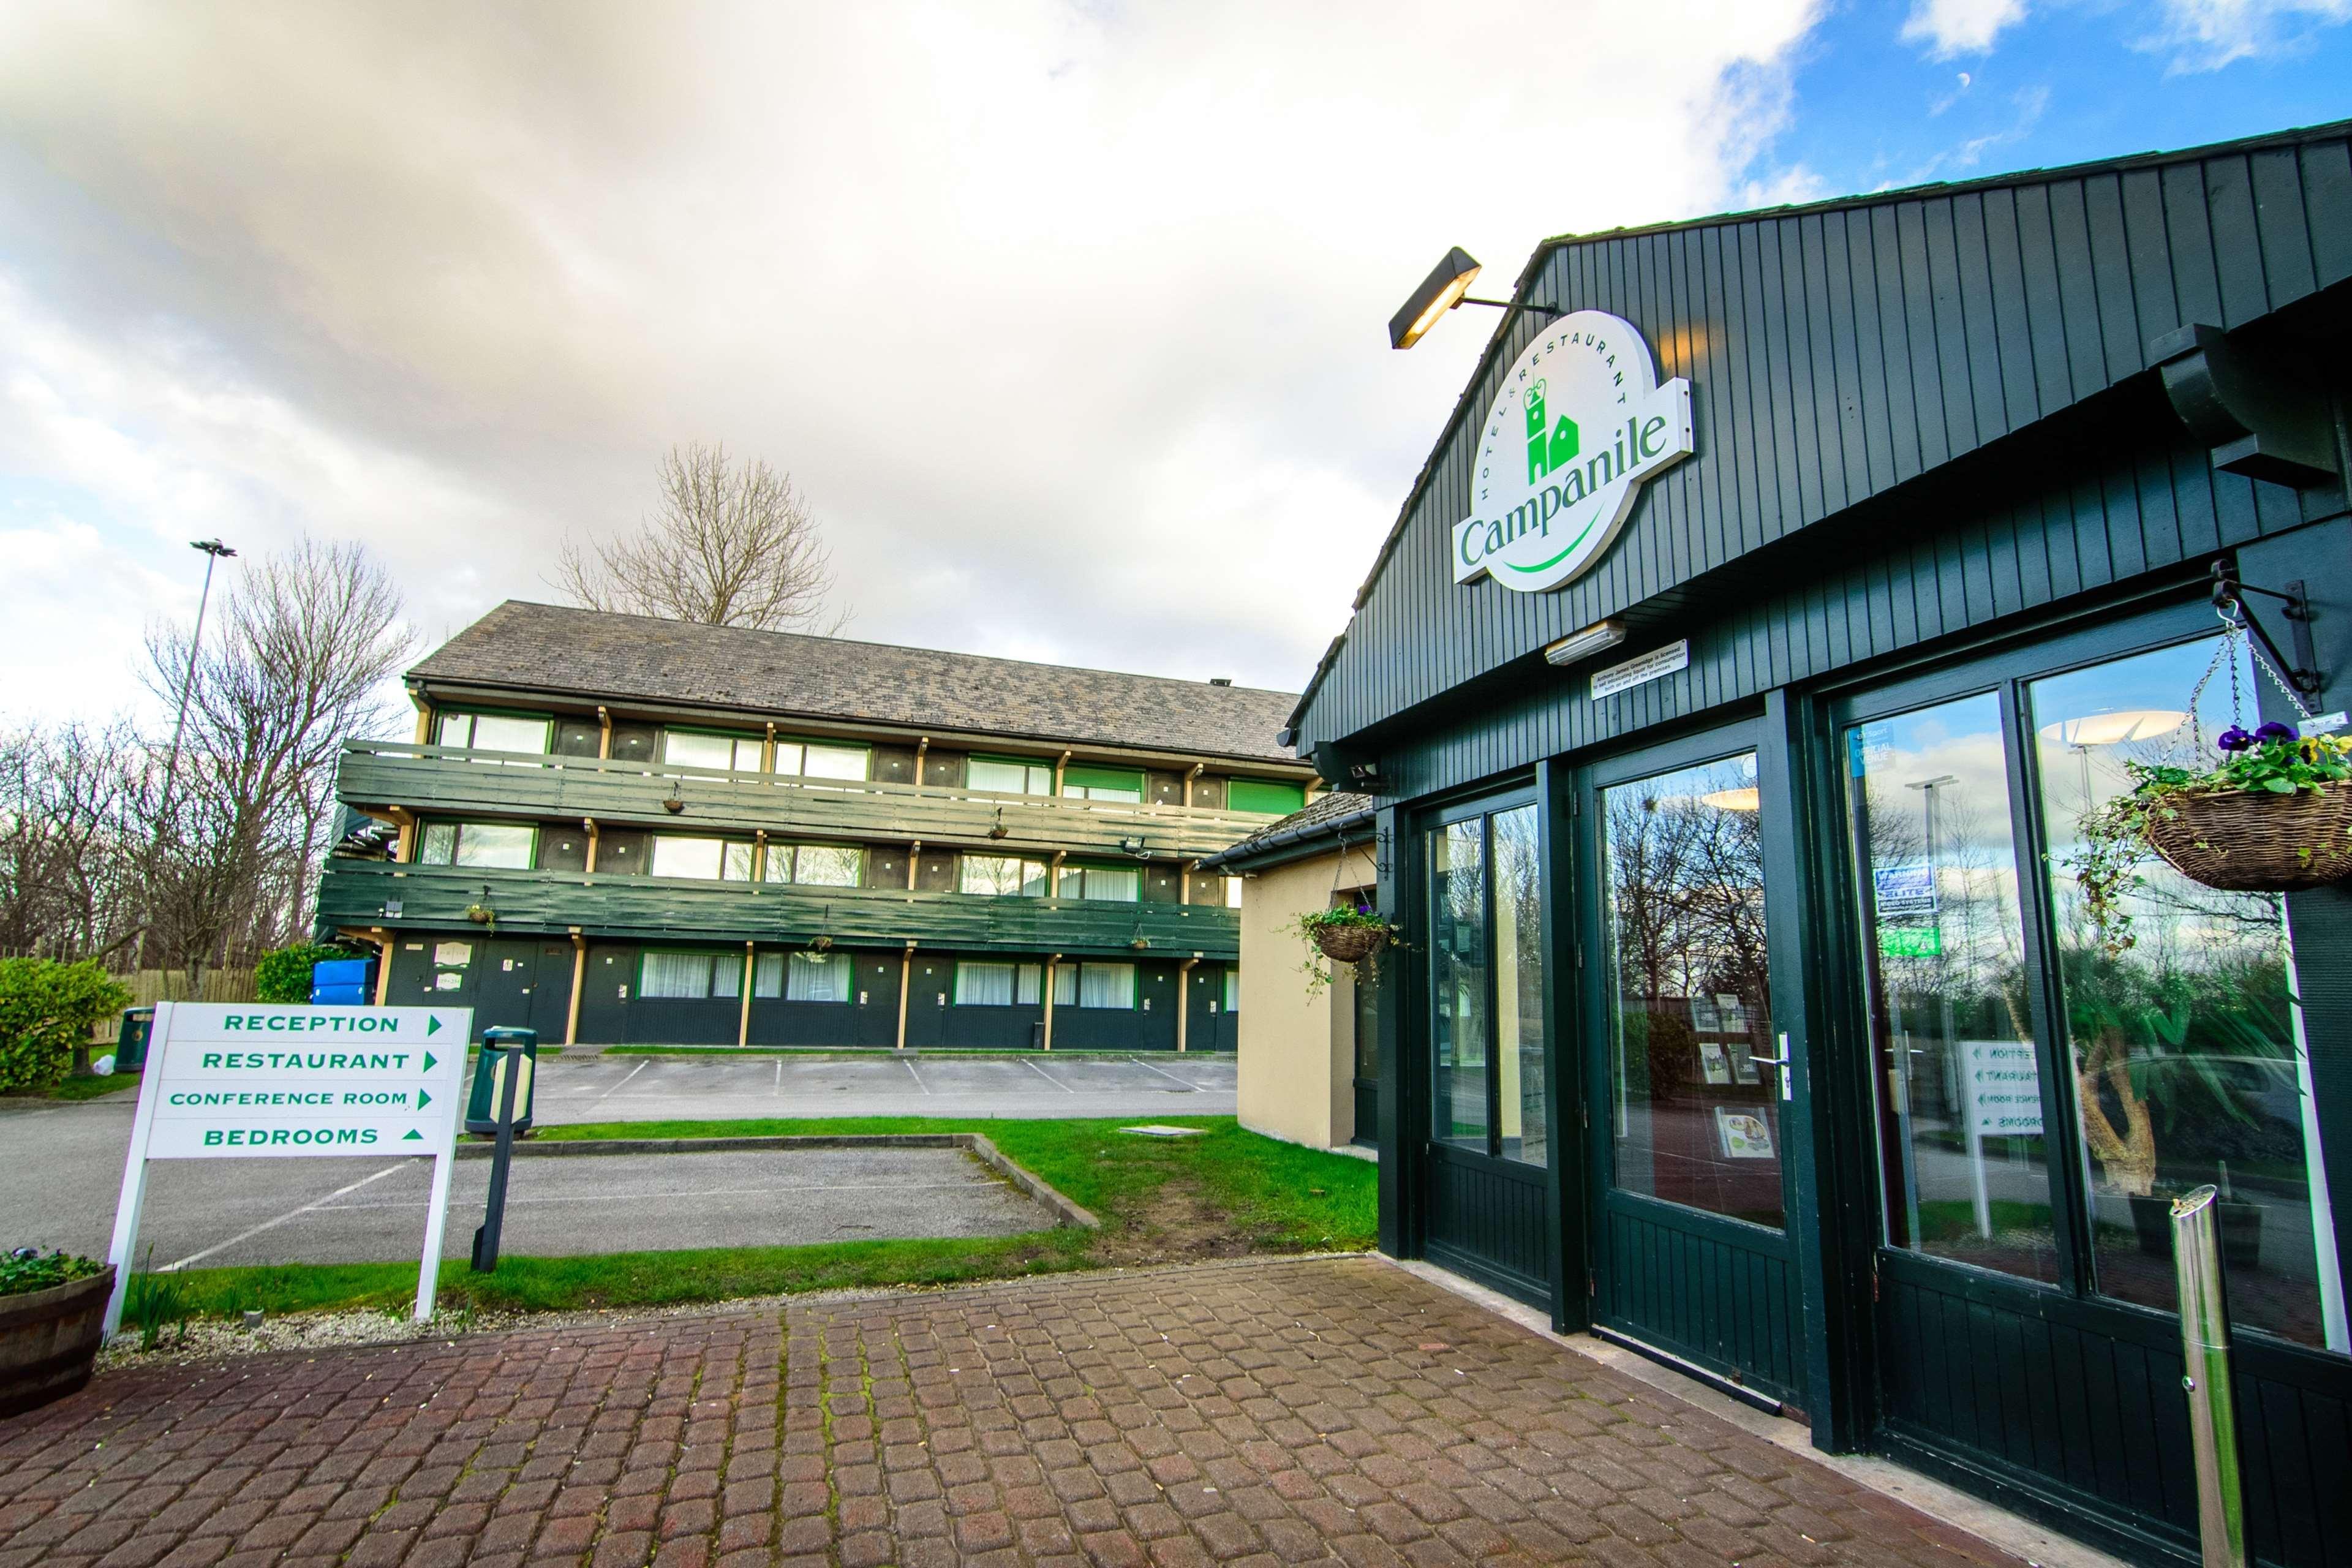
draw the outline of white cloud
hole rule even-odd
[[[2170,55],[2170,74],[2219,70],[2239,59],[2300,49],[2317,28],[2352,21],[2352,0],[2162,0],[2163,25],[2138,43],[2141,48]]]
[[[1934,57],[1939,59],[1990,50],[2001,30],[2025,18],[2027,0],[1916,0],[1900,32],[1905,42],[1927,44]]]
[[[1811,174],[1757,166],[1787,110],[1786,56],[1812,23],[1811,0],[1654,0],[1641,33],[1501,0],[1456,9],[1441,29],[1404,0],[1345,12],[1224,3],[1129,7],[1009,0],[983,6],[553,5],[514,11],[16,4],[0,11],[0,518],[192,582],[184,541],[215,531],[251,552],[308,531],[364,540],[394,565],[426,636],[455,628],[504,595],[550,596],[540,577],[566,532],[632,527],[662,447],[710,437],[793,469],[825,520],[856,636],[1289,686],[1333,633],[1490,323],[1467,313],[1404,356],[1385,349],[1385,318],[1446,244],[1465,244],[1506,281],[1541,235],[1716,211],[1743,196],[1819,194]],[[49,670],[17,602],[35,588],[0,579],[0,688]],[[100,704],[113,684],[42,674],[51,700]],[[1516,47],[1536,35],[1575,37],[1572,50]]]

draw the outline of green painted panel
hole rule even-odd
[[[971,895],[889,889],[689,882],[674,879],[406,865],[336,859],[321,879],[320,919],[338,927],[444,930],[468,925],[469,908],[493,911],[492,931],[561,933],[577,926],[593,937],[799,943],[827,935],[840,942],[897,948],[908,940],[958,950],[1238,960],[1238,912],[1216,907]]]
[[[1302,809],[1305,804],[1304,784],[1249,778],[1236,777],[1229,781],[1228,805],[1234,811],[1283,816]]]

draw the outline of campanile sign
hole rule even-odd
[[[1452,529],[1454,581],[1466,584],[1485,575],[1515,591],[1536,592],[1560,587],[1584,573],[1612,542],[1632,511],[1643,483],[1694,451],[1690,384],[1680,377],[1659,384],[1649,347],[1633,324],[1607,312],[1583,310],[1555,320],[1531,342],[1510,369],[1481,429],[1473,485],[1474,511]]]

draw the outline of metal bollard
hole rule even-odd
[[[498,1263],[513,1142],[518,1084],[524,1058],[521,1051],[504,1052],[506,1060],[498,1064],[499,1094],[495,1111],[497,1127],[484,1224],[476,1231],[469,1265],[473,1272],[494,1273]],[[485,1040],[484,1050],[499,1049],[494,1043]]]
[[[2248,1563],[2232,1384],[2230,1374],[2230,1334],[2219,1233],[2216,1188],[2208,1184],[2173,1200],[2171,1214],[2184,1362],[2204,1568],[2245,1568]]]

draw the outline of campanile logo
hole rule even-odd
[[[1659,385],[1650,348],[1632,324],[1605,311],[1581,310],[1554,321],[1522,353],[1508,373],[1483,428],[1474,487],[1475,510],[1452,530],[1454,580],[1465,584],[1486,574],[1515,591],[1534,592],[1557,588],[1580,576],[1610,544],[1631,512],[1643,482],[1694,451],[1689,383],[1679,377]]]

